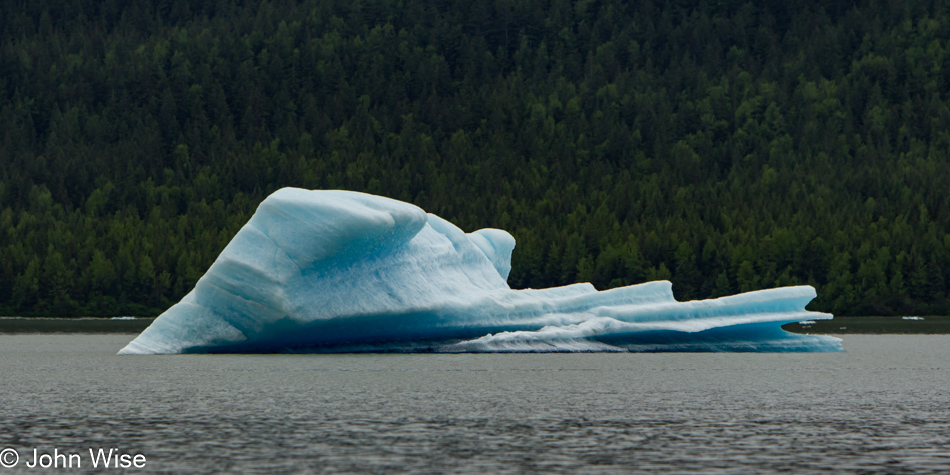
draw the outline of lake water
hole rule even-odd
[[[580,354],[208,355],[118,357],[113,354],[135,336],[126,334],[1,334],[0,339],[0,447],[17,449],[20,463],[10,472],[38,473],[44,470],[24,466],[37,454],[79,453],[80,471],[92,471],[88,449],[109,448],[146,457],[145,471],[169,472],[346,473],[510,473],[537,472],[610,473],[641,471],[724,473],[773,472],[936,472],[950,470],[950,335],[845,335],[846,354]]]

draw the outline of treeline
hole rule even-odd
[[[825,1],[428,0],[190,1],[181,0],[0,0],[0,315],[81,315],[156,314],[185,294],[268,193],[285,186],[352,189],[412,202],[471,231],[484,226],[507,229],[518,239],[510,282],[513,287],[544,287],[586,280],[603,288],[669,278],[679,299],[703,298],[780,285],[812,284],[820,295],[811,308],[842,314],[948,314],[950,310],[950,194],[950,9],[944,1]]]

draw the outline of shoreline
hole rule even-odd
[[[795,333],[830,335],[836,334],[950,334],[950,317],[940,316],[898,316],[890,317],[870,316],[852,317],[836,317],[831,320],[820,320],[809,323],[791,323],[781,326],[784,330]],[[139,333],[149,326],[156,317],[133,317],[129,316],[117,317],[34,317],[0,316],[0,334],[40,333]]]
[[[130,333],[135,334],[140,333],[151,324],[156,317],[135,317],[131,318],[125,317],[0,317],[0,334],[47,334],[70,333]]]
[[[819,320],[808,324],[796,323],[787,324],[782,326],[784,330],[795,333],[814,334],[950,334],[950,317],[942,316],[896,316],[890,317],[870,316],[850,317],[836,317],[830,320]]]

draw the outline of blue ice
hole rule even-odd
[[[506,283],[515,239],[505,231],[485,228],[468,234],[447,221],[413,205],[387,198],[349,191],[311,191],[286,187],[267,197],[188,295],[161,315],[119,354],[146,354],[277,352],[548,352],[659,351],[841,351],[841,341],[834,337],[787,333],[780,326],[794,321],[831,319],[832,315],[804,310],[817,293],[809,286],[775,288],[708,300],[679,302],[674,299],[668,280],[600,291],[587,283],[544,289],[511,290]]]

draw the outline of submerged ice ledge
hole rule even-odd
[[[506,283],[515,240],[508,232],[489,228],[466,234],[452,224],[413,205],[382,197],[347,191],[310,191],[285,187],[265,199],[249,222],[241,229],[190,293],[160,316],[119,354],[160,354],[226,352],[352,352],[357,351],[454,352],[655,351],[842,351],[839,338],[794,334],[781,330],[783,323],[833,318],[828,314],[806,311],[805,306],[817,295],[810,285],[763,290],[710,300],[681,302],[674,300],[669,281],[660,281],[601,291],[586,283],[546,289],[511,290]]]

